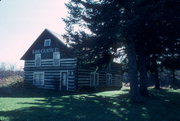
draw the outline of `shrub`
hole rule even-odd
[[[23,77],[21,76],[11,76],[9,77],[0,79],[0,87],[23,87]]]

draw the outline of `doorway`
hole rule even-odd
[[[66,71],[61,71],[60,74],[60,89],[63,91],[67,91],[68,89],[68,72]]]

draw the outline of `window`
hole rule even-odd
[[[59,66],[60,64],[60,53],[58,52],[53,52],[53,65],[55,66]]]
[[[51,45],[51,39],[48,39],[44,40],[44,47],[47,47]]]
[[[113,84],[112,83],[112,74],[108,73],[106,75],[106,79],[107,85]]]
[[[91,74],[90,72],[90,86],[94,87],[99,85],[99,73],[92,72]]]
[[[33,84],[36,85],[44,85],[44,72],[34,72],[33,77]]]
[[[41,66],[41,54],[35,54],[35,65],[37,66]]]

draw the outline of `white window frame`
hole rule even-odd
[[[91,72],[90,75],[90,86],[93,87],[99,86],[99,73],[93,72]],[[97,75],[97,79],[96,81],[96,77]],[[93,77],[93,78],[92,79],[92,77]]]
[[[60,66],[60,52],[53,52],[53,65],[56,66]],[[56,59],[55,57],[57,53],[59,57]],[[56,64],[55,60],[58,60],[58,63]]]
[[[34,72],[33,75],[33,85],[42,86],[44,85],[44,75],[45,77],[44,72]],[[43,76],[42,79],[42,84],[39,84],[37,83],[35,77],[36,79],[35,75],[36,75],[40,76],[38,77],[39,79],[41,74]]]
[[[35,54],[35,66],[41,66],[41,54]],[[40,59],[39,62],[37,63],[38,59],[40,57]],[[40,63],[38,64],[38,63]],[[39,56],[39,57],[38,56]]]
[[[45,39],[44,42],[44,47],[48,47],[51,46],[51,39]]]
[[[112,74],[111,73],[107,73],[106,75],[106,79],[107,85],[111,85],[112,83]]]

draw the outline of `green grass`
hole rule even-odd
[[[37,89],[10,88],[0,88],[0,120],[5,121],[180,121],[180,90],[163,89],[158,91],[151,89],[152,96],[144,99],[144,103],[137,104],[129,102],[128,95],[128,90],[129,89],[125,88],[119,91],[107,91],[96,93],[64,93],[60,92]]]

